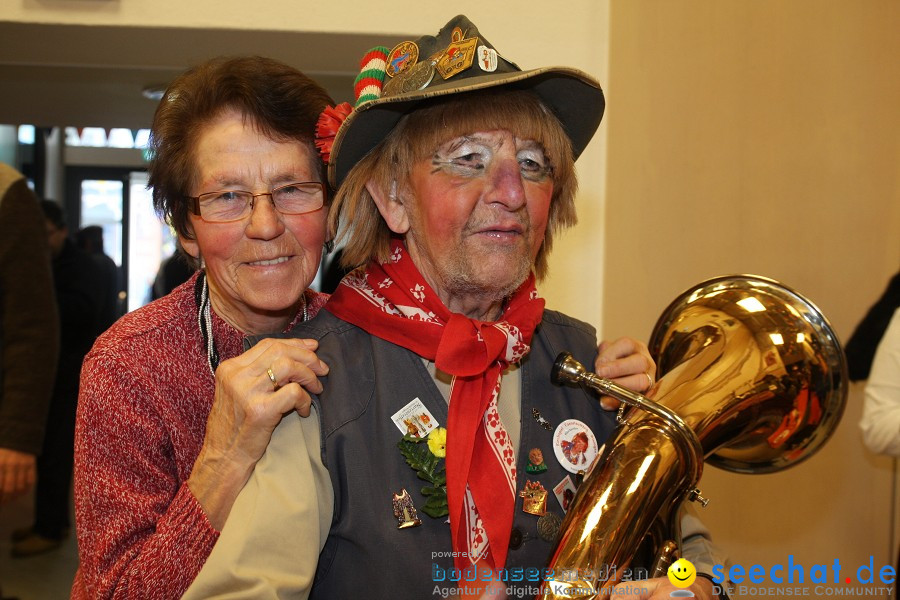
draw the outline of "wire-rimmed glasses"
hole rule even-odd
[[[195,197],[185,197],[193,202],[193,213],[208,222],[222,223],[241,220],[251,212],[255,199],[261,196],[269,196],[276,210],[283,215],[297,215],[317,211],[323,207],[325,200],[325,185],[320,182],[294,182],[276,187],[269,192],[255,194],[244,190],[223,190],[205,193]]]

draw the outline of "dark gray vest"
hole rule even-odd
[[[447,424],[447,405],[417,354],[375,337],[323,310],[316,319],[295,329],[292,335],[319,339],[318,356],[334,369],[324,382],[325,392],[315,400],[321,422],[324,465],[329,469],[335,492],[334,519],[329,537],[321,554],[312,599],[338,599],[355,597],[429,599],[437,588],[457,587],[459,574],[453,567],[450,530],[444,519],[433,519],[419,511],[422,526],[400,530],[392,509],[392,495],[406,489],[418,507],[426,500],[419,491],[426,483],[418,479],[396,446],[402,435],[390,417],[418,397],[442,426]],[[586,365],[592,365],[597,352],[594,328],[553,311],[546,311],[532,341],[532,350],[522,362],[521,424],[517,490],[522,491],[527,480],[540,482],[548,491],[547,508],[562,517],[563,511],[552,490],[568,474],[556,460],[553,447],[553,430],[546,430],[532,414],[533,407],[554,427],[566,419],[577,419],[588,425],[602,446],[614,426],[614,416],[601,410],[596,399],[579,389],[554,386],[548,378],[556,354],[567,349]],[[508,584],[534,596],[553,545],[538,536],[538,517],[522,511],[523,498],[517,497],[507,568]],[[548,470],[540,475],[525,471],[531,448],[541,448]]]

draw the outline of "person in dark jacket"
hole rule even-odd
[[[0,162],[0,374],[0,502],[0,506],[31,489],[36,477],[36,457],[41,448],[57,361],[59,326],[53,288],[49,253],[40,206],[22,174]]]
[[[53,280],[60,320],[60,345],[58,365],[42,449],[37,461],[37,483],[35,493],[35,517],[33,526],[14,531],[12,554],[17,557],[24,557],[49,551],[59,547],[70,533],[69,501],[74,455],[74,432],[79,380],[82,361],[100,332],[104,299],[103,275],[98,264],[69,238],[65,215],[60,205],[45,199],[41,204],[45,216],[46,234],[52,257]]]
[[[180,285],[191,278],[196,270],[189,265],[188,259],[180,248],[169,257],[164,260],[160,266],[151,288],[151,300],[155,300],[163,297]]]
[[[870,308],[855,329],[845,347],[849,376],[851,381],[859,381],[868,379],[878,345],[888,327],[896,309],[900,307],[900,273],[897,273],[890,281],[882,296]]]
[[[0,162],[0,362],[0,487],[0,505],[28,491],[35,480],[35,458],[41,449],[53,378],[56,372],[59,327],[50,266],[50,257],[39,203],[29,188],[23,174]]]
[[[78,247],[90,256],[93,261],[97,264],[101,277],[100,283],[102,287],[101,295],[102,299],[99,328],[101,333],[110,327],[124,312],[120,293],[125,288],[122,284],[122,275],[118,266],[112,258],[104,252],[103,229],[100,225],[90,225],[80,229],[76,237]]]

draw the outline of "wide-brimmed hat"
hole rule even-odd
[[[356,85],[357,104],[340,126],[331,145],[328,169],[329,182],[336,188],[352,168],[387,136],[403,116],[425,101],[450,95],[496,88],[529,90],[538,96],[558,118],[570,140],[576,160],[588,144],[600,123],[604,112],[605,100],[600,84],[591,76],[575,68],[563,67],[546,67],[524,71],[498,52],[467,17],[460,15],[452,19],[434,36],[426,35],[414,41],[403,42],[392,49],[373,49],[363,59]]]

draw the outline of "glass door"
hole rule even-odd
[[[147,188],[147,173],[126,168],[102,167],[67,167],[67,209],[70,233],[74,235],[81,228],[94,225],[102,227],[104,252],[120,267],[121,278],[119,314],[136,309],[150,301],[153,282],[161,263],[173,253],[175,248],[174,237],[169,227],[160,221],[153,210],[151,192]]]
[[[163,262],[175,252],[175,237],[170,227],[161,222],[153,208],[151,191],[147,187],[147,172],[132,172],[129,179],[130,195],[130,208],[128,222],[128,311],[133,310],[151,301],[152,290],[155,278]]]

